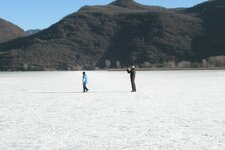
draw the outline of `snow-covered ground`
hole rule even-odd
[[[129,76],[126,72],[120,72],[95,71],[87,73],[89,80],[88,86],[90,89],[90,93],[81,93],[82,89],[81,80],[82,72],[38,72],[0,73],[0,150],[33,150],[37,149],[76,150],[225,150],[225,71],[169,71],[137,72],[136,84],[138,93],[131,93],[131,88]]]

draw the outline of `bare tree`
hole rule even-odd
[[[105,64],[106,68],[110,68],[111,64],[111,61],[109,60],[105,60]]]
[[[23,67],[24,70],[27,71],[29,67],[29,65],[28,64],[24,64]]]
[[[207,68],[211,66],[210,65],[208,61],[204,59],[203,59],[201,64],[203,68]]]
[[[151,67],[151,63],[147,61],[145,61],[142,66],[145,68],[150,68]]]
[[[176,66],[176,65],[175,61],[170,61],[166,63],[166,67],[171,68],[175,68]]]
[[[121,64],[120,61],[116,61],[116,66],[117,68],[121,68]]]
[[[209,64],[213,65],[215,67],[224,67],[225,65],[225,56],[216,56],[214,57],[209,57],[208,60]]]
[[[178,68],[191,68],[191,62],[187,61],[183,61],[178,63]]]

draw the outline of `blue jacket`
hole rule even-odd
[[[82,82],[83,84],[87,84],[88,82],[88,80],[87,75],[83,75]]]

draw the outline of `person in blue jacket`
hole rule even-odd
[[[83,72],[82,82],[83,84],[83,92],[87,92],[89,90],[86,85],[87,85],[88,81],[88,80],[87,76],[85,72]]]

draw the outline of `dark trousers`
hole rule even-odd
[[[135,78],[131,78],[131,80],[132,92],[136,92],[136,91]]]
[[[83,83],[83,92],[89,91],[88,90],[88,88],[87,88],[85,83]]]

